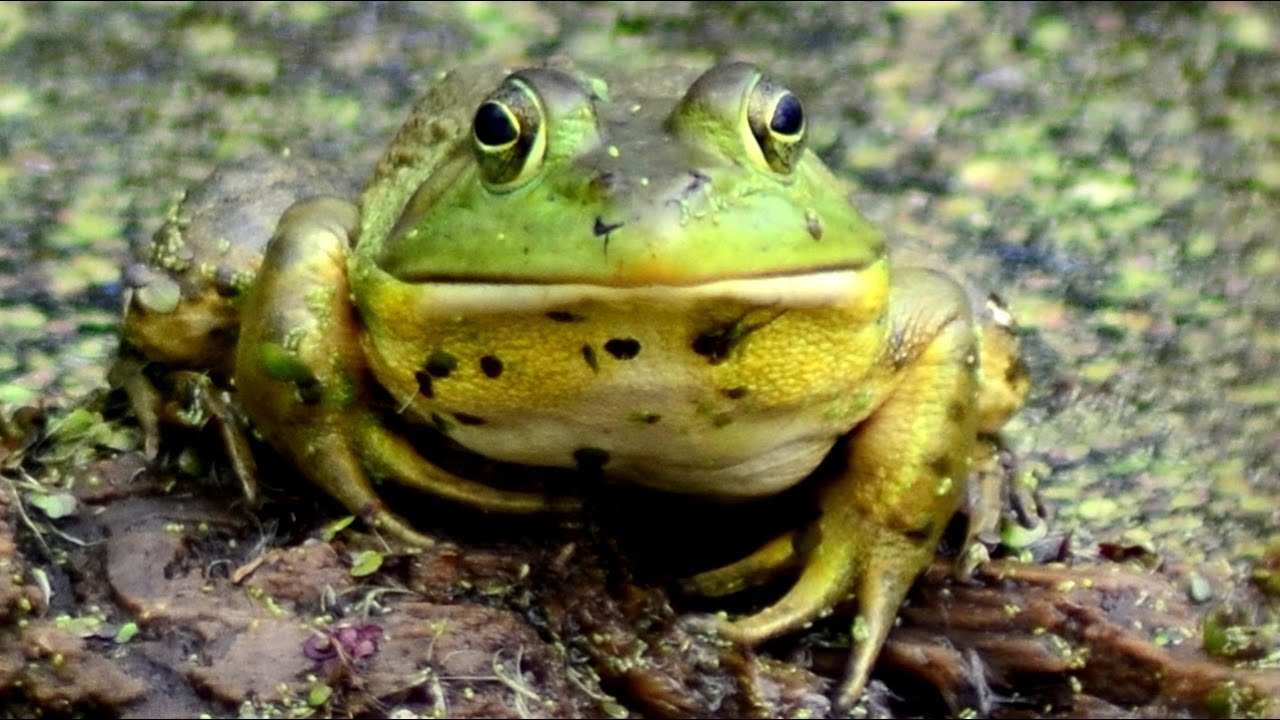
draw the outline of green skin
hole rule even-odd
[[[856,700],[911,582],[931,559],[943,528],[961,503],[979,432],[993,432],[1022,400],[1026,387],[1009,329],[977,315],[960,286],[935,272],[889,268],[882,237],[850,206],[851,188],[804,147],[804,117],[794,96],[750,64],[716,66],[694,81],[673,72],[644,74],[612,83],[547,69],[454,73],[431,89],[392,143],[356,206],[335,196],[303,200],[285,212],[259,266],[236,266],[247,293],[221,306],[187,276],[178,308],[129,306],[125,339],[149,359],[225,372],[254,427],[315,483],[375,527],[422,546],[433,542],[383,505],[371,481],[382,478],[485,510],[526,513],[574,509],[573,498],[499,489],[441,470],[386,422],[392,412],[443,433],[480,456],[518,464],[583,468],[613,481],[644,483],[663,491],[726,499],[769,496],[805,479],[834,446],[848,454],[843,471],[823,481],[818,521],[776,539],[741,561],[688,579],[688,590],[724,595],[790,571],[799,577],[778,603],[726,626],[731,635],[751,644],[802,628],[851,595],[858,599],[855,647],[837,705]],[[229,314],[240,332],[236,348],[183,359],[173,346],[175,320]],[[174,270],[157,250],[151,265]]]

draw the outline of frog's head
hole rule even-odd
[[[603,82],[549,69],[525,69],[509,76],[474,108],[468,143],[456,145],[421,183],[389,232],[377,243],[377,265],[406,282],[581,283],[621,287],[652,285],[688,286],[729,279],[796,275],[826,270],[866,268],[883,257],[883,240],[849,203],[850,188],[806,148],[808,121],[798,97],[750,64],[717,65],[686,88],[670,76],[633,81],[610,90]]]

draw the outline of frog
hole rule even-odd
[[[750,646],[799,631],[853,599],[853,649],[834,701],[845,708],[858,699],[914,579],[933,559],[943,530],[961,506],[981,438],[995,433],[1022,403],[1030,384],[1010,315],[982,304],[945,271],[894,264],[885,235],[857,211],[854,186],[809,149],[810,120],[797,94],[754,63],[725,62],[701,73],[678,70],[622,72],[607,80],[574,67],[470,68],[437,77],[382,155],[356,199],[309,166],[279,183],[256,183],[252,170],[238,170],[238,201],[207,201],[197,210],[175,210],[132,279],[122,335],[132,362],[214,377],[212,411],[230,428],[242,421],[317,486],[373,529],[423,548],[437,541],[380,498],[384,481],[492,514],[576,512],[582,505],[570,488],[501,488],[437,460],[417,437],[431,433],[487,461],[518,468],[554,468],[594,482],[639,486],[659,493],[733,503],[773,498],[827,469],[815,494],[815,520],[775,537],[737,561],[687,577],[684,590],[718,598],[783,577],[795,578],[778,600],[723,625],[727,636]],[[261,223],[225,222],[211,240],[187,240],[181,231],[196,215],[225,213],[240,202],[260,204]],[[252,452],[241,447],[239,473],[252,476]],[[133,384],[140,408],[157,401]]]

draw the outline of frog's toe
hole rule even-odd
[[[810,530],[816,539],[803,555],[790,561],[803,563],[799,577],[786,594],[773,605],[730,624],[726,634],[744,643],[754,644],[808,627],[815,620],[828,616],[833,608],[852,598],[857,598],[858,612],[853,624],[853,645],[847,670],[835,699],[837,707],[846,708],[858,699],[865,686],[879,651],[892,627],[898,611],[920,567],[927,563],[937,539],[931,536],[921,539],[881,525],[847,508],[844,513],[828,513],[821,517],[816,528]],[[715,577],[726,569],[722,568],[707,574]]]
[[[426,549],[436,545],[435,539],[418,531],[403,518],[387,510],[379,504],[375,506],[365,514],[365,521],[369,527],[377,531],[386,533],[399,540],[411,546]]]
[[[292,448],[302,451],[294,459],[299,466],[308,468],[311,479],[348,510],[362,519],[369,528],[389,535],[413,546],[427,548],[437,544],[434,539],[417,531],[404,519],[388,510],[374,490],[366,472],[346,434],[342,433],[331,433],[318,436],[310,443]]]
[[[991,456],[995,453],[990,441],[982,440],[975,445],[974,463],[979,469],[966,486],[964,508],[967,515],[966,536],[956,562],[956,576],[961,578],[968,577],[972,571],[989,559],[988,545],[999,540],[1004,513],[1007,481],[998,467],[992,468]]]
[[[753,615],[737,620],[730,625],[729,634],[748,644],[757,644],[766,640],[807,627],[815,620],[830,614],[832,608],[849,594],[856,565],[856,557],[829,552],[821,552],[808,557],[799,577],[786,594],[774,604]]]
[[[170,398],[157,387],[144,371],[146,363],[128,355],[122,355],[109,371],[108,380],[125,393],[142,432],[144,456],[150,461],[155,460],[159,453],[163,424],[199,428],[211,423],[218,432],[227,461],[241,486],[245,500],[250,504],[256,503],[259,495],[256,465],[246,432],[246,424],[224,392],[217,388],[206,374],[192,371],[176,370],[168,372],[166,379],[176,397]]]
[[[215,388],[204,375],[192,375],[192,381],[196,383],[194,391],[204,410],[214,422],[233,473],[239,482],[245,501],[251,505],[257,503],[260,493],[257,475],[257,466],[247,434],[247,424],[225,393]]]
[[[872,561],[857,585],[858,611],[853,622],[851,652],[844,676],[833,698],[833,707],[839,711],[847,710],[858,700],[864,690],[876,660],[893,626],[900,607],[914,578],[915,573],[906,573],[892,563],[879,563]]]
[[[112,387],[120,389],[125,395],[142,432],[144,456],[149,460],[154,460],[158,455],[161,437],[160,424],[160,409],[164,401],[160,392],[143,372],[144,362],[123,352],[108,371],[108,380]]]
[[[699,573],[682,581],[681,586],[685,592],[711,597],[727,596],[768,582],[782,573],[795,568],[798,558],[795,548],[796,532],[787,532],[773,539],[748,556],[728,565]]]

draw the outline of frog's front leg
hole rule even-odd
[[[732,624],[732,634],[752,644],[802,628],[851,595],[857,598],[853,653],[835,704],[846,708],[857,699],[913,580],[932,558],[941,534],[961,502],[976,435],[977,352],[973,322],[965,293],[948,278],[926,271],[905,271],[896,276],[889,307],[890,337],[877,366],[885,396],[880,405],[837,451],[845,454],[843,469],[822,489],[819,520],[795,541],[796,557],[773,552],[777,565],[799,562],[801,575],[786,595],[772,606]],[[693,587],[711,589],[730,581],[737,570],[759,572],[768,559],[758,552],[759,557],[693,578]]]
[[[416,545],[429,545],[433,542],[384,506],[373,488],[371,477],[385,477],[401,484],[486,510],[525,512],[566,509],[563,502],[531,493],[505,492],[447,473],[425,460],[407,440],[385,427],[378,412],[368,405],[373,394],[360,342],[360,325],[346,276],[350,239],[358,224],[358,209],[349,202],[328,196],[295,203],[283,216],[266,252],[261,272],[245,300],[234,371],[241,405],[260,433],[312,481],[368,523]]]

